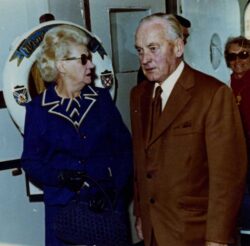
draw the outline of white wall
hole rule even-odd
[[[46,1],[34,0],[21,0],[23,1],[15,0],[0,0],[0,45],[1,49],[0,64],[0,91],[3,87],[3,81],[2,77],[4,68],[9,52],[11,45],[16,38],[26,32],[31,28],[35,26],[39,23],[38,18],[44,12],[48,11],[48,6]],[[18,159],[20,156],[22,149],[22,139],[20,134],[10,118],[6,109],[0,109],[0,130],[1,138],[0,142],[1,146],[0,151],[0,161]]]
[[[53,13],[56,19],[59,20],[71,21],[77,24],[82,25],[85,23],[82,17],[83,16],[83,12],[81,11],[83,3],[83,0],[49,0],[49,8],[51,13]]]
[[[224,48],[227,38],[231,36],[239,36],[241,31],[240,18],[240,9],[238,0],[187,0],[189,1],[180,0],[179,12],[190,20],[192,24],[187,44],[185,48],[185,60],[193,67],[206,73],[210,74],[228,84],[230,76],[230,70],[227,68],[224,57]],[[210,49],[212,35],[214,34],[218,35],[220,45],[213,44],[213,57],[218,59],[219,65],[216,69],[212,66],[210,58],[211,54]]]
[[[26,187],[24,175],[16,176],[12,176],[12,170],[0,171],[0,216],[1,220],[0,227],[0,245],[32,245],[40,246],[44,245],[43,240],[44,229],[43,226],[43,203],[30,203],[26,194]],[[0,83],[0,91],[3,84],[2,77],[3,69],[8,55],[11,44],[17,36],[22,34],[39,23],[38,18],[41,14],[48,11],[48,5],[46,1],[36,0],[0,0],[0,46],[1,48],[0,69],[1,78]],[[7,160],[19,159],[22,151],[22,139],[21,135],[15,126],[8,113],[7,109],[0,109],[0,164]]]

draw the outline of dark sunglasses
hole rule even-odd
[[[237,57],[242,60],[247,59],[249,56],[249,52],[247,51],[242,51],[238,53],[228,53],[227,56],[226,55],[228,61],[233,61],[237,59]]]
[[[90,61],[92,58],[93,57],[89,54],[90,55],[82,54],[81,53],[81,57],[76,58],[78,57],[72,57],[63,59],[61,59],[65,61],[76,60],[81,59],[81,61],[82,65],[86,65],[89,59]]]

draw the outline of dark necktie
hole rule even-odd
[[[152,136],[154,129],[158,122],[162,111],[162,101],[161,96],[162,90],[161,86],[157,86],[155,91],[155,95],[153,100],[152,103],[152,114],[151,131],[151,136]]]

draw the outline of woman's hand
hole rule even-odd
[[[58,177],[60,185],[64,186],[70,189],[71,191],[76,192],[80,191],[86,178],[86,174],[84,172],[75,170],[63,170],[59,175],[59,177]]]

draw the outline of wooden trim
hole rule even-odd
[[[32,202],[40,202],[44,201],[44,196],[43,192],[42,194],[31,194],[30,187],[30,182],[31,182],[27,176],[28,175],[25,175],[26,179],[26,188],[27,196],[29,197],[29,201]]]
[[[5,100],[4,99],[3,93],[4,92],[0,91],[0,110],[2,108],[6,108]]]
[[[166,13],[178,14],[176,13],[178,13],[177,6],[177,1],[175,0],[169,0],[171,1],[166,1]]]
[[[91,32],[91,24],[90,13],[90,9],[89,0],[83,0],[84,7],[84,11],[85,21],[86,29]]]
[[[14,171],[17,169],[19,169],[21,165],[20,163],[20,159],[15,159],[17,160],[12,160],[8,161],[0,162],[0,171],[3,170],[11,169],[15,169]],[[15,172],[13,174],[14,176],[19,175]]]
[[[42,195],[33,195],[29,196],[29,201],[32,202],[43,202],[44,200],[44,196]]]

